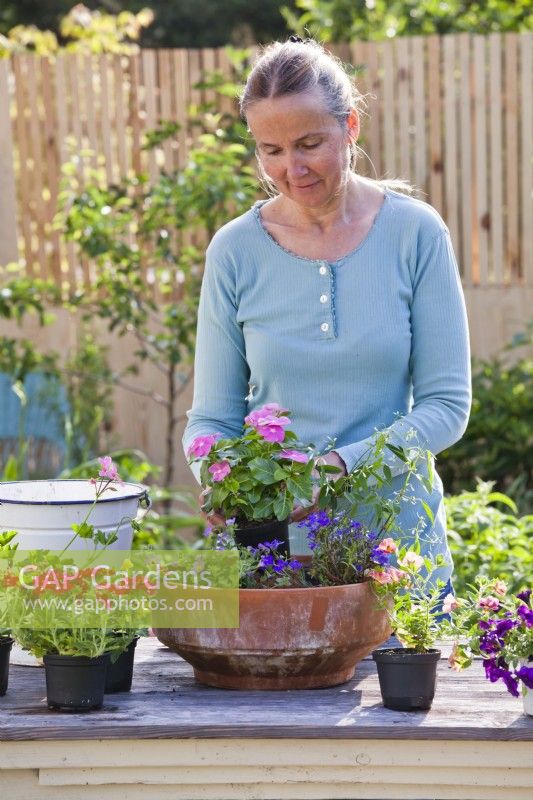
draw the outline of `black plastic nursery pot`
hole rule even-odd
[[[107,669],[104,694],[124,692],[130,691],[132,683],[135,649],[139,638],[137,635],[122,653],[118,657],[113,663],[110,654],[107,655],[109,659]]]
[[[436,682],[436,669],[441,654],[439,650],[432,649],[424,653],[419,653],[409,648],[385,648],[373,651],[372,656],[377,666],[379,682],[384,706],[391,709],[407,711],[430,709],[434,697]]]
[[[10,652],[13,644],[13,639],[6,637],[0,637],[0,696],[5,696],[8,686]]]
[[[250,546],[255,547],[264,542],[269,542],[275,539],[283,543],[278,547],[278,551],[281,555],[288,556],[289,552],[289,526],[288,519],[280,521],[276,520],[246,524],[246,526],[237,527],[235,531],[235,539],[237,544],[245,547]]]
[[[106,673],[109,659],[106,654],[96,658],[50,654],[44,656],[47,696],[47,703],[49,708],[75,712],[83,712],[100,708],[103,704]]]

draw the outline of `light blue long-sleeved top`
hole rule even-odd
[[[218,431],[227,436],[241,435],[244,415],[270,401],[290,410],[291,426],[301,440],[323,448],[331,436],[336,439],[335,447],[350,471],[367,452],[375,431],[390,428],[392,441],[405,446],[414,429],[418,443],[436,454],[456,442],[465,431],[470,405],[470,375],[467,319],[458,270],[447,227],[434,209],[422,202],[386,189],[383,204],[367,236],[354,251],[335,261],[307,259],[288,252],[271,237],[260,219],[263,201],[219,230],[208,247],[200,302],[195,367],[194,398],[183,440],[185,449],[196,436]],[[448,555],[441,483],[437,475],[432,495],[424,498],[432,508],[436,521],[427,525],[423,537],[424,550]],[[403,509],[399,522],[406,537],[415,528],[422,510],[413,502]],[[402,477],[398,475],[391,490],[396,490]],[[292,540],[300,533],[293,525]]]

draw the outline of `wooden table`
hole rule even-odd
[[[382,707],[374,661],[367,659],[358,666],[353,682],[331,689],[282,692],[239,692],[211,689],[195,683],[190,666],[151,638],[139,642],[132,693],[107,696],[102,710],[85,714],[65,714],[46,710],[43,669],[12,666],[8,694],[0,700],[0,794],[2,799],[107,800],[111,798],[152,800],[315,799],[325,800],[363,798],[426,800],[533,800],[533,718],[523,716],[521,701],[511,698],[502,687],[486,682],[479,664],[457,677],[442,659],[439,665],[437,694],[431,711],[411,713],[390,711]]]

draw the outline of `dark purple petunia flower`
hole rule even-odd
[[[480,637],[480,643],[479,648],[482,653],[489,654],[494,654],[499,652],[501,648],[501,643],[499,639],[494,632],[489,632]]]
[[[523,590],[517,594],[518,599],[522,600],[523,602],[528,603],[532,592],[532,589],[528,588]]]
[[[520,605],[517,611],[517,613],[525,623],[527,627],[533,627],[533,610],[529,609],[526,605]]]
[[[274,556],[271,554],[263,554],[258,565],[259,568],[266,568],[272,566],[274,563]]]
[[[505,635],[505,633],[517,626],[518,623],[514,620],[510,619],[503,619],[496,622],[495,632],[498,637],[501,637]]]
[[[533,667],[523,666],[515,672],[516,677],[522,681],[527,688],[533,690]]]

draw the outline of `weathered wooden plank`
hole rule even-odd
[[[440,57],[441,51],[440,38],[435,35],[427,36],[428,102],[429,128],[429,166],[430,170],[429,191],[429,200],[439,213],[443,214],[443,161],[442,143],[441,88],[441,61]]]
[[[271,765],[265,766],[242,764],[236,769],[234,765],[220,764],[214,771],[212,765],[185,767],[167,766],[163,771],[160,766],[135,766],[106,768],[92,767],[39,769],[39,784],[48,786],[105,785],[114,784],[175,785],[186,784],[190,786],[272,783],[321,783],[330,785],[360,783],[390,785],[412,785],[414,773],[418,783],[435,786],[450,785],[449,766],[420,764],[415,767],[383,764],[362,765],[357,763],[347,766],[323,766],[319,763],[308,766],[292,765],[288,766]],[[470,766],[454,767],[453,782],[466,787],[497,787],[501,790],[508,787],[524,788],[533,785],[533,768],[521,767],[504,770],[489,765],[476,768]]]
[[[412,180],[412,172],[410,154],[410,142],[411,138],[410,127],[410,109],[412,105],[410,98],[410,80],[411,66],[409,57],[408,40],[404,37],[399,37],[394,40],[396,55],[396,87],[395,98],[397,105],[398,134],[397,139],[399,150],[399,177],[408,181]]]
[[[111,72],[111,65],[110,56],[106,54],[102,54],[98,56],[99,78],[99,119],[101,135],[102,149],[105,165],[106,179],[108,183],[113,183],[115,179],[115,169],[116,161],[112,155],[111,115],[112,116],[109,86],[109,79]]]
[[[174,93],[175,115],[180,127],[178,134],[178,141],[177,158],[175,164],[176,168],[185,166],[188,147],[188,142],[187,119],[189,99],[188,91],[189,87],[189,81],[187,51],[181,49],[173,51],[174,79]]]
[[[521,175],[521,229],[522,233],[521,252],[521,276],[525,284],[533,284],[533,226],[531,222],[533,215],[533,105],[531,95],[533,80],[533,34],[529,33],[520,34],[521,72]]]
[[[11,114],[11,100],[9,88],[10,72],[8,59],[0,59],[0,108],[4,110],[0,117],[0,184],[2,188],[0,195],[0,266],[18,260],[16,188],[14,166],[14,153]]]
[[[466,33],[459,36],[459,52],[461,83],[459,102],[460,132],[460,159],[461,181],[460,187],[461,237],[461,250],[458,254],[463,282],[467,285],[473,285],[473,272],[472,234],[473,220],[472,195],[473,170],[472,159],[472,101],[471,76],[470,35]]]
[[[42,95],[44,111],[44,128],[45,168],[46,172],[45,189],[47,196],[47,205],[45,229],[49,247],[49,261],[51,276],[57,285],[61,286],[61,243],[59,233],[52,225],[57,208],[57,203],[61,165],[58,158],[57,123],[53,86],[54,76],[51,59],[43,56],[40,60],[40,66],[42,74]]]
[[[52,715],[45,707],[43,670],[13,666],[8,694],[0,703],[0,740],[124,738],[217,738],[221,737],[282,738],[386,739],[397,738],[430,740],[533,741],[533,720],[521,714],[521,704],[485,680],[479,665],[459,677],[450,671],[444,658],[439,665],[439,686],[432,711],[418,714],[390,711],[382,707],[374,662],[367,659],[357,667],[355,679],[341,687],[316,691],[270,692],[235,692],[215,690],[195,683],[190,666],[151,640],[140,645],[148,657],[136,667],[133,691],[130,695],[108,695],[102,710],[88,715]]]
[[[157,125],[158,121],[157,116],[156,71],[156,55],[154,50],[143,49],[141,54],[142,76],[144,88],[145,108],[146,115],[145,120],[145,130],[153,130]],[[151,181],[155,181],[158,173],[155,152],[152,148],[148,153],[149,174]]]
[[[383,125],[384,131],[383,142],[384,146],[383,161],[386,177],[391,178],[397,177],[398,166],[396,140],[397,127],[395,109],[396,105],[395,96],[396,77],[394,67],[394,58],[393,43],[385,40],[382,45],[383,90]]]
[[[159,79],[160,109],[160,121],[168,121],[172,119],[171,102],[172,89],[171,88],[170,63],[170,51],[168,49],[157,51],[157,55]],[[164,167],[165,172],[171,172],[173,168],[173,164],[172,143],[170,138],[163,143]]]
[[[473,204],[475,208],[475,225],[473,231],[473,248],[474,254],[477,258],[477,267],[474,277],[474,282],[483,285],[487,285],[489,276],[488,263],[488,234],[491,222],[489,210],[487,163],[486,82],[485,39],[480,36],[475,36],[473,40],[474,56],[474,129],[473,141],[476,179],[475,177]]]
[[[414,116],[414,171],[413,175],[418,195],[425,199],[428,191],[428,163],[426,130],[427,110],[425,87],[424,48],[424,37],[416,36],[411,39],[413,92],[412,96]]]
[[[18,152],[18,161],[19,217],[21,224],[24,247],[23,257],[25,261],[25,271],[31,277],[34,273],[34,263],[32,229],[31,221],[33,210],[30,187],[31,187],[31,177],[29,169],[29,143],[28,122],[26,114],[27,100],[25,66],[26,62],[22,55],[15,55],[12,61],[15,83],[15,106],[16,110],[15,127],[15,139]]]
[[[444,83],[444,147],[445,219],[449,228],[452,241],[456,250],[460,250],[458,214],[458,198],[459,180],[458,176],[457,125],[456,83],[455,70],[455,37],[447,36],[443,38],[444,60],[444,66],[443,70],[445,78]]]
[[[502,169],[503,165],[502,118],[503,111],[502,102],[501,37],[500,33],[492,33],[489,38],[490,67],[489,74],[490,99],[489,103],[490,113],[490,180],[491,256],[490,263],[492,268],[490,276],[492,281],[497,284],[503,284],[503,202]]]
[[[128,104],[127,101],[125,81],[125,73],[123,69],[122,60],[121,56],[114,56],[112,60],[114,81],[114,113],[113,126],[116,136],[116,156],[118,160],[119,177],[124,177],[127,173],[130,163],[130,154],[126,139],[126,112]]]
[[[504,279],[506,284],[516,281],[519,275],[519,161],[517,157],[519,150],[518,123],[518,34],[510,33],[505,38],[505,99],[504,108],[505,130],[505,147],[504,164],[505,186],[506,224]]]

